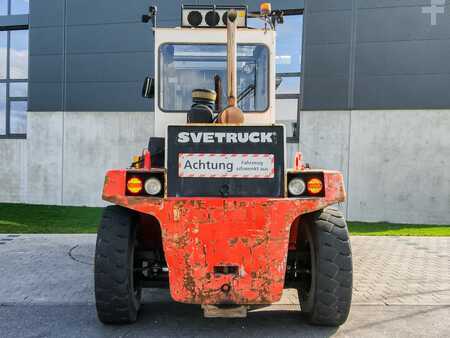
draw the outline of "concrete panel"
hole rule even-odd
[[[26,198],[27,157],[27,140],[21,139],[0,139],[0,202],[21,203],[25,202]]]
[[[449,58],[444,56],[450,56],[450,39],[448,40],[432,40],[410,41],[383,42],[367,43],[358,43],[356,50],[356,73],[359,75],[385,75],[408,74],[446,74],[450,73],[450,63]]]
[[[84,82],[125,81],[142,81],[148,73],[153,76],[154,70],[154,54],[152,50],[147,52],[120,53],[104,54],[71,54],[67,56],[67,82],[76,82],[80,81]]]
[[[430,0],[375,0],[358,0],[357,2],[358,8],[391,8],[393,7],[424,6],[430,5]]]
[[[153,133],[153,114],[146,112],[82,112],[65,113],[64,154],[64,190],[63,203],[69,205],[87,205],[92,206],[104,204],[101,199],[101,193],[104,181],[104,174],[108,169],[128,167],[131,162],[132,156],[138,154],[148,145],[148,139]]]
[[[352,8],[352,0],[338,0],[340,1],[332,0],[309,0],[307,3],[307,8],[308,12],[323,12],[330,11],[351,10]]]
[[[63,107],[63,87],[62,82],[34,82],[33,78],[30,78],[29,88],[29,92],[28,111],[61,111]],[[31,74],[33,74],[35,70],[31,70]]]
[[[180,10],[182,1],[178,0],[164,1],[154,1],[150,2],[146,0],[139,0],[127,1],[126,4],[122,1],[100,0],[93,1],[91,0],[78,0],[74,1],[69,1],[67,9],[68,13],[68,25],[80,25],[106,23],[131,22],[141,22],[142,15],[147,13],[149,5],[156,5],[158,8],[158,16],[167,20],[175,19],[179,20],[181,16]],[[89,7],[89,11],[85,10]]]
[[[312,168],[321,168],[341,171],[344,176],[344,180],[347,186],[348,170],[349,142],[350,111],[302,111],[300,122],[300,144],[299,148],[303,155],[304,162],[309,163]]]
[[[339,43],[349,43],[351,38],[352,16],[352,11],[347,11],[316,12],[308,13],[305,22],[305,31],[306,35],[304,37],[306,45],[316,44]]]
[[[383,221],[419,224],[450,224],[450,139],[449,135],[450,125],[450,111],[429,110],[415,111],[394,111],[353,111],[351,117],[350,160],[349,177],[349,199],[348,216],[349,220],[374,221]]]
[[[357,41],[394,41],[413,40],[436,39],[446,39],[450,38],[450,22],[449,18],[450,8],[450,3],[445,8],[445,14],[439,14],[437,18],[438,24],[434,26],[431,25],[430,15],[422,13],[422,6],[412,7],[407,6],[388,8],[364,9],[358,10],[358,20]],[[429,1],[426,6],[431,6]]]
[[[67,83],[67,89],[68,93],[67,97],[66,106],[67,111],[90,111],[94,108],[98,111],[108,111],[112,112],[119,111],[132,111],[137,107],[142,111],[151,111],[153,108],[153,100],[146,99],[141,97],[142,84],[145,76],[145,72],[142,76],[142,80],[129,82],[87,82]]]
[[[348,78],[346,77],[331,78],[326,76],[322,77],[310,77],[305,73],[303,95],[304,93],[303,109],[308,110],[322,110],[327,109],[332,110],[341,109],[347,109],[349,104],[348,101]]]
[[[28,143],[28,159],[27,168],[28,172],[27,195],[27,202],[29,203],[54,205],[61,204],[62,184],[62,148],[63,112],[28,112],[28,119],[27,137]]]
[[[63,43],[63,27],[31,27],[29,33],[29,51],[30,55],[55,54],[60,54],[64,52]]]
[[[52,54],[48,55],[34,55],[30,56],[29,63],[30,64],[29,71],[29,77],[30,81],[37,82],[61,82],[63,78],[63,73],[64,69],[63,60],[64,59],[62,54]]]
[[[137,51],[148,52],[153,49],[153,36],[148,25],[139,22],[134,23],[120,23],[100,25],[67,26],[67,53],[79,53],[84,54],[88,53],[129,52],[133,52]]]
[[[63,24],[64,16],[64,5],[66,0],[35,0],[29,1],[30,9],[30,25],[33,27],[38,27],[42,26],[46,27],[51,26],[59,26]]]
[[[349,44],[326,44],[324,45],[310,45],[304,52],[306,62],[305,71],[304,70],[305,76],[314,77],[347,77],[349,73],[349,68],[350,48]]]
[[[412,74],[406,75],[378,76],[357,76],[355,80],[354,99],[354,107],[360,109],[372,109],[375,107],[382,109],[387,107],[395,109],[416,108],[441,108],[446,109],[450,107],[450,98],[448,94],[448,88],[450,88],[450,74],[424,74],[420,75]]]

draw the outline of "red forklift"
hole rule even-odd
[[[283,17],[299,11],[295,10],[272,10],[270,4],[262,3],[259,12],[249,12],[246,6],[182,6],[181,28],[156,28],[156,7],[150,7],[149,13],[143,16],[143,22],[153,22],[155,49],[155,78],[146,78],[143,90],[144,97],[153,99],[155,108],[155,130],[142,154],[133,158],[130,168],[107,171],[102,198],[114,205],[105,207],[98,231],[95,256],[95,295],[98,318],[104,323],[115,324],[136,322],[141,304],[142,289],[150,287],[169,287],[172,299],[177,302],[202,305],[206,317],[242,317],[254,306],[267,305],[280,301],[284,289],[297,289],[301,312],[311,324],[337,326],[345,323],[350,310],[352,291],[352,257],[347,225],[342,213],[333,206],[345,200],[343,176],[340,172],[310,168],[302,163],[301,154],[297,152],[294,168],[286,169],[286,138],[284,126],[275,123],[275,93],[277,85],[275,69],[275,42],[276,26],[283,23]],[[256,29],[248,27],[248,17],[260,19],[264,27]]]

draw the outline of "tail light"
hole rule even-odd
[[[306,187],[308,192],[313,195],[316,195],[321,193],[323,189],[323,183],[321,179],[317,178],[312,178],[308,180],[307,183]]]
[[[128,178],[126,188],[127,186],[127,191],[132,194],[135,195],[139,194],[143,189],[143,182],[141,179],[141,178],[133,176],[133,177]]]
[[[125,194],[128,196],[151,197],[164,197],[165,179],[165,175],[163,170],[159,171],[155,171],[145,172],[136,170],[127,172],[126,181],[126,188]]]
[[[325,191],[324,176],[323,172],[307,171],[299,171],[297,172],[288,172],[287,177],[287,193],[288,197],[296,198],[317,197],[325,197]]]

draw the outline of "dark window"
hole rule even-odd
[[[227,75],[226,66],[226,45],[222,44],[165,44],[160,47],[159,86],[159,106],[164,112],[188,111],[192,104],[192,90],[197,88],[204,89],[214,89],[214,78],[217,74],[222,78],[223,97],[222,102],[226,102]],[[253,45],[239,44],[237,50],[237,73],[238,105],[245,112],[262,112],[267,110],[269,105],[269,88],[268,84],[269,68],[269,51],[266,45]]]
[[[18,24],[14,24],[15,16],[24,15],[28,14],[29,10],[29,0],[0,0],[0,20],[2,16],[9,16],[8,26],[4,26],[0,25],[0,138],[18,137],[20,138],[25,137],[27,120],[28,92],[28,43],[28,26],[24,26],[22,20],[18,19]]]

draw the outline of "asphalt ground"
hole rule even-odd
[[[95,235],[0,235],[0,337],[173,337],[180,336],[203,337],[392,337],[450,337],[450,237],[433,238],[417,237],[353,237],[354,277],[353,303],[348,321],[338,329],[309,326],[299,313],[298,299],[292,290],[287,290],[279,304],[251,310],[246,319],[205,319],[199,306],[175,303],[170,298],[168,290],[153,289],[145,291],[143,305],[137,324],[121,326],[106,326],[97,321],[93,296],[93,260],[95,241]]]

